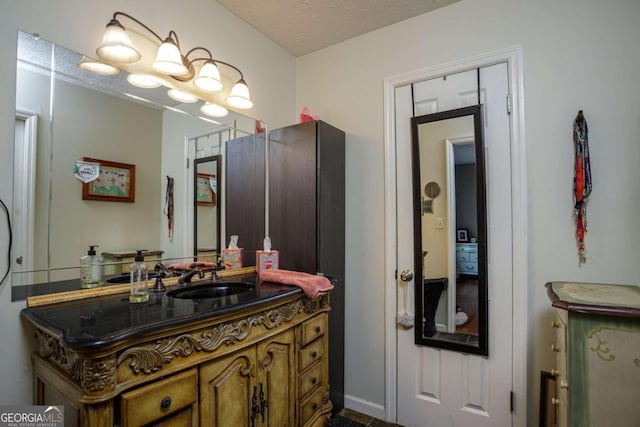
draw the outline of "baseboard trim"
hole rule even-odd
[[[384,406],[377,403],[372,402],[353,396],[345,394],[344,399],[345,407],[352,410],[362,413],[381,420],[385,420],[385,410]]]

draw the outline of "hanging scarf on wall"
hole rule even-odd
[[[573,130],[573,135],[575,154],[575,162],[573,186],[574,193],[576,224],[576,236],[579,260],[579,266],[586,262],[585,247],[585,234],[587,230],[587,223],[586,210],[587,200],[592,190],[592,180],[590,168],[590,163],[588,143],[588,126],[582,110],[580,110],[574,121]]]
[[[165,200],[165,204],[163,212],[166,217],[167,217],[168,235],[169,240],[172,241],[173,239],[174,212],[174,178],[167,176],[167,182]]]

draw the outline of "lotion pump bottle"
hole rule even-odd
[[[137,253],[132,264],[130,266],[130,282],[131,290],[129,299],[131,303],[138,303],[147,302],[149,299],[149,295],[147,286],[148,276],[148,265],[144,262],[144,258],[142,254],[142,250],[137,250]]]
[[[95,248],[99,246],[96,245],[90,245],[86,256],[81,257],[80,261],[81,271],[81,288],[86,289],[99,287],[103,285],[103,257],[99,256],[96,256]]]

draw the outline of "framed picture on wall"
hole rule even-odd
[[[197,173],[196,186],[196,201],[198,205],[206,205],[215,206],[216,202],[217,182],[215,174]]]
[[[456,238],[457,242],[469,242],[468,228],[461,228],[459,229],[457,229],[457,236]]]
[[[83,161],[99,164],[99,170],[98,177],[94,180],[90,182],[82,184],[82,200],[88,200],[126,202],[133,203],[135,200],[135,165],[115,162],[84,157]]]

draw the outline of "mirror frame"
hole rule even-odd
[[[489,339],[488,334],[487,251],[486,196],[483,125],[482,120],[482,105],[470,106],[411,118],[412,144],[413,211],[414,231],[414,266],[415,274],[414,285],[415,311],[415,344],[480,355],[488,356]],[[473,115],[476,163],[476,176],[478,267],[478,345],[428,337],[424,336],[423,307],[423,295],[424,285],[418,281],[423,281],[422,228],[422,212],[420,172],[420,153],[419,128],[421,124],[452,119]]]
[[[193,224],[193,241],[194,259],[198,259],[198,212],[197,191],[197,185],[198,165],[205,162],[216,161],[216,166],[217,192],[217,202],[215,207],[217,218],[216,230],[217,236],[217,256],[221,256],[222,251],[221,248],[221,214],[222,212],[221,207],[222,195],[221,174],[222,166],[221,168],[222,156],[220,155],[215,155],[194,159],[193,178],[194,187],[193,198],[194,213]]]

